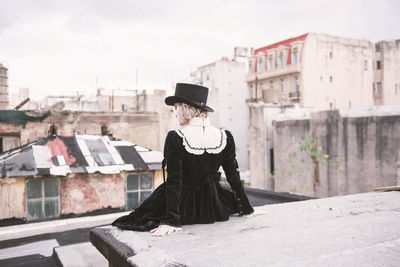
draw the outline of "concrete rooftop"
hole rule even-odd
[[[166,237],[153,237],[147,232],[122,231],[112,226],[107,226],[95,229],[106,232],[131,249],[132,253],[128,261],[139,266],[166,266],[168,262],[180,263],[190,266],[399,266],[400,248],[400,192],[373,192],[367,193],[262,206],[257,208],[267,213],[252,218],[238,217],[231,217],[229,221],[205,225],[191,225],[183,227],[183,231]]]

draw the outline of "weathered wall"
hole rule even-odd
[[[25,178],[7,178],[5,179],[0,179],[0,220],[14,217],[17,218],[25,218]]]
[[[381,50],[382,58],[382,79],[383,101],[383,105],[395,105],[400,104],[400,39],[395,41],[383,41]]]
[[[370,41],[338,37],[321,34],[309,33],[304,45],[303,55],[301,80],[302,84],[301,97],[301,104],[305,107],[314,106],[323,110],[329,110],[332,103],[332,109],[366,106],[373,105],[372,89],[373,75],[373,45]]]
[[[271,189],[269,185],[270,181],[265,180],[266,172],[268,171],[266,163],[267,157],[268,157],[266,147],[267,147],[266,143],[267,127],[264,120],[264,112],[262,107],[254,106],[249,106],[249,113],[251,118],[248,129],[248,147],[248,152],[250,176],[250,183],[251,187],[256,188],[260,188]]]
[[[97,135],[101,134],[101,126],[106,125],[114,137],[125,140],[155,150],[162,150],[162,145],[160,139],[160,124],[158,115],[156,113],[144,112],[116,112],[112,113],[108,112],[80,112],[62,111],[60,112],[52,112],[51,116],[47,118],[42,122],[31,122],[27,123],[25,128],[4,123],[0,123],[0,134],[9,132],[20,133],[21,139],[21,144],[31,142],[48,135],[50,125],[54,123],[57,127],[57,135],[71,136],[75,134],[92,134]]]
[[[400,119],[400,115],[387,116],[341,117],[338,111],[311,113],[311,120],[291,120],[275,122],[275,138],[274,142],[275,156],[275,168],[281,170],[276,172],[275,185],[275,191],[290,191],[310,196],[323,197],[372,191],[375,187],[396,185],[398,181],[398,163],[400,159]],[[320,164],[320,183],[314,183],[314,171],[312,167],[313,161],[303,152],[299,152],[298,143],[304,135],[309,140],[317,139],[323,150],[331,159],[344,155],[344,161],[338,166],[333,166],[322,160]],[[290,152],[297,152],[295,157],[289,157]]]
[[[77,214],[89,212],[95,210],[110,207],[114,208],[125,207],[125,179],[119,175],[87,174],[71,174],[61,179],[60,200],[61,209],[60,210],[61,214],[65,214],[72,213]]]
[[[66,177],[61,177],[60,192],[60,214],[80,214],[109,207],[116,208],[124,208],[126,203],[126,184],[125,173],[112,175],[96,174],[71,174]],[[25,178],[6,178],[0,180],[0,220],[12,218],[26,218],[25,197]],[[163,181],[162,171],[160,170],[154,171],[153,190],[157,188]]]

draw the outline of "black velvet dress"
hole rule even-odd
[[[178,227],[188,224],[202,224],[228,220],[230,215],[238,213],[242,215],[250,214],[254,211],[249,202],[240,179],[237,162],[235,158],[235,145],[233,137],[229,131],[225,131],[226,145],[220,153],[204,153],[199,156],[188,152],[183,143],[185,136],[180,135],[175,131],[170,131],[165,140],[164,155],[167,165],[167,180],[156,189],[141,205],[128,215],[119,218],[111,224],[123,229],[138,231],[148,231],[157,227],[162,224]],[[219,183],[220,175],[218,170],[221,165],[224,170],[232,191],[224,189]]]

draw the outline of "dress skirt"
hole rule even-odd
[[[217,221],[224,221],[228,220],[230,215],[238,212],[238,202],[233,192],[223,188],[218,181],[206,180],[199,185],[187,184],[183,183],[182,185],[179,209],[180,217],[180,222],[182,225],[193,224],[202,224],[213,223]],[[166,183],[163,183],[137,208],[128,215],[119,218],[111,224],[127,230],[142,231],[149,231],[159,226],[161,221],[165,217],[166,207]]]

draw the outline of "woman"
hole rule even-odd
[[[177,83],[174,96],[166,97],[165,104],[175,106],[181,129],[169,132],[165,140],[164,155],[168,174],[166,182],[161,185],[133,212],[114,221],[113,225],[123,229],[139,231],[150,231],[156,236],[162,236],[181,230],[181,225],[203,223],[212,223],[216,221],[227,221],[232,214],[247,215],[255,212],[249,202],[240,179],[237,162],[235,158],[235,145],[233,137],[229,131],[216,128],[210,125],[207,113],[214,110],[206,105],[208,93],[208,88],[191,84]],[[220,175],[218,171],[222,165],[232,192],[223,188],[219,183]]]

